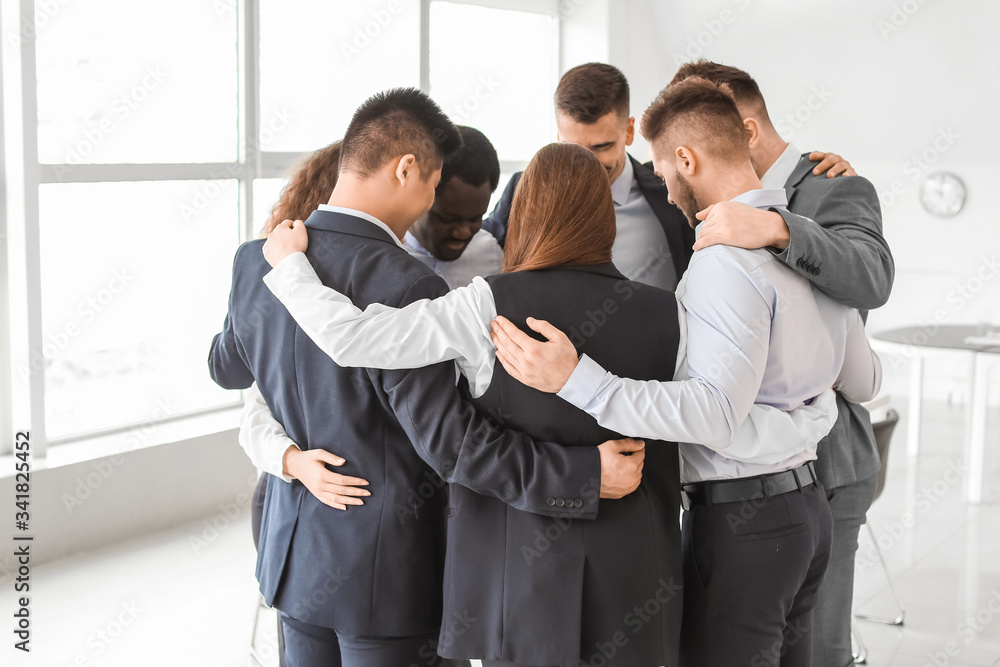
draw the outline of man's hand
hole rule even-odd
[[[645,441],[634,439],[606,441],[598,447],[601,460],[601,481],[600,498],[617,499],[629,494],[636,490],[641,481],[645,454]]]
[[[781,215],[775,212],[762,210],[741,202],[725,201],[713,205],[697,213],[696,218],[705,221],[699,231],[694,251],[719,244],[748,249],[756,249],[770,246],[785,250],[789,244],[789,230]]]
[[[321,502],[331,507],[346,511],[348,505],[364,505],[359,496],[371,496],[370,492],[359,487],[369,485],[367,480],[341,475],[327,469],[325,465],[342,466],[346,460],[323,449],[315,449],[302,451],[293,446],[287,449],[284,456],[284,473],[299,480]]]
[[[308,246],[308,235],[303,220],[284,220],[269,234],[262,249],[265,258],[271,267],[275,267],[279,262],[295,252],[305,252]]]
[[[850,176],[858,175],[849,162],[837,154],[818,151],[813,151],[808,156],[809,160],[820,163],[812,170],[815,175],[826,173],[827,178],[835,177],[839,175]]]
[[[491,338],[497,350],[497,356],[506,371],[515,379],[530,387],[546,393],[558,393],[572,375],[579,361],[579,356],[574,346],[564,333],[546,321],[527,318],[527,326],[546,337],[546,342],[541,342],[527,335],[506,318],[499,315],[491,324]]]

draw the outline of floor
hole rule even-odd
[[[180,665],[198,667],[255,667],[248,651],[258,597],[254,575],[254,555],[247,516],[232,520],[222,516],[35,568],[34,573],[32,653],[28,655],[12,650],[9,630],[3,630],[0,661],[3,666],[74,667],[151,667]],[[894,437],[886,489],[871,510],[870,520],[906,609],[905,625],[897,627],[862,621],[858,624],[869,650],[868,664],[875,666],[1000,667],[1000,489],[987,483],[985,503],[969,507],[962,500],[964,409],[940,404],[925,406],[921,456],[914,461],[905,454],[905,405],[895,404],[904,414]],[[856,588],[856,608],[867,613],[894,615],[893,599],[867,533],[862,533]],[[262,610],[256,644],[265,667],[276,665],[273,611]],[[1000,479],[1000,448],[991,448],[987,479]],[[1000,430],[1000,415],[993,411],[989,441],[995,446]],[[3,610],[11,609],[9,589],[0,592]]]

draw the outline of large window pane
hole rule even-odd
[[[430,5],[430,94],[449,114],[455,123],[475,127],[485,133],[497,149],[500,160],[528,160],[542,146],[556,139],[552,99],[558,80],[558,20],[551,16],[437,1]]]
[[[419,2],[405,0],[353,0],[349,2],[316,2],[312,0],[261,0],[260,88],[261,98],[261,146],[268,151],[312,151],[341,138],[356,107],[372,94],[393,86],[419,86]]]
[[[254,184],[254,196],[253,209],[254,213],[253,234],[257,236],[268,220],[271,210],[278,201],[281,190],[287,182],[284,178],[272,178],[268,179],[255,179]]]
[[[223,188],[217,181],[182,181],[43,185],[40,190],[44,361],[46,382],[46,423],[49,435],[54,438],[148,420],[164,413],[176,414],[236,401],[236,394],[219,389],[208,377],[206,361],[212,336],[221,330],[231,278],[232,260],[238,241],[238,189],[234,182]],[[178,212],[196,200],[204,202],[197,215],[185,217]]]
[[[39,29],[37,45],[39,133],[39,160],[44,163],[148,163],[233,161],[237,158],[238,124],[237,12],[235,2],[207,2],[203,0],[174,0],[168,3],[138,2],[131,0],[81,0],[59,3],[59,11]]]

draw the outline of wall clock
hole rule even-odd
[[[927,176],[920,187],[920,200],[925,210],[936,216],[943,217],[950,217],[956,215],[963,207],[966,195],[965,185],[958,176],[950,172],[936,172]]]

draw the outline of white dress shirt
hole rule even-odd
[[[868,345],[860,315],[813,290],[809,282],[775,259],[770,252],[715,245],[695,253],[676,293],[687,319],[687,354],[679,369],[679,382],[644,382],[613,376],[585,355],[559,395],[595,417],[605,428],[640,437],[679,441],[684,482],[745,477],[791,469],[815,458],[816,444],[830,429],[838,411],[830,387],[834,386],[855,403],[872,399],[881,385],[881,365]],[[808,405],[826,412],[826,431],[805,427],[796,435],[792,429],[781,435],[769,428],[770,422],[749,414],[755,404],[783,414]],[[786,207],[785,190],[753,190],[733,199],[759,208]]]
[[[477,276],[486,276],[500,273],[503,265],[503,251],[494,237],[488,231],[481,229],[472,238],[459,258],[452,261],[443,261],[436,258],[426,249],[409,230],[405,234],[403,244],[408,253],[423,263],[445,280],[450,289],[466,286]]]
[[[634,169],[631,158],[626,155],[623,171],[611,186],[612,195],[616,217],[616,235],[612,250],[613,262],[622,274],[631,280],[673,291],[676,286],[676,272],[667,238],[662,226],[642,192],[634,175]]]
[[[760,179],[763,189],[784,189],[786,182],[793,172],[799,161],[802,155],[798,150],[790,141],[782,153]]]
[[[490,387],[495,361],[495,350],[490,339],[489,323],[496,317],[495,301],[488,283],[480,278],[437,299],[417,301],[399,310],[380,304],[371,304],[362,312],[345,296],[322,284],[304,254],[294,253],[278,264],[264,279],[270,290],[282,302],[305,333],[339,365],[390,369],[415,368],[453,359],[468,382],[473,397],[481,396]],[[749,460],[774,460],[774,455],[766,446],[804,438],[817,442],[830,431],[836,414],[836,405],[832,391],[827,391],[815,401],[790,412],[768,405],[748,406],[749,417],[729,448]],[[276,424],[264,405],[248,403],[242,422],[250,437],[273,438]],[[683,419],[701,420],[700,413],[684,413]],[[630,434],[639,429],[639,424],[617,430]],[[683,356],[683,342],[679,354]]]

